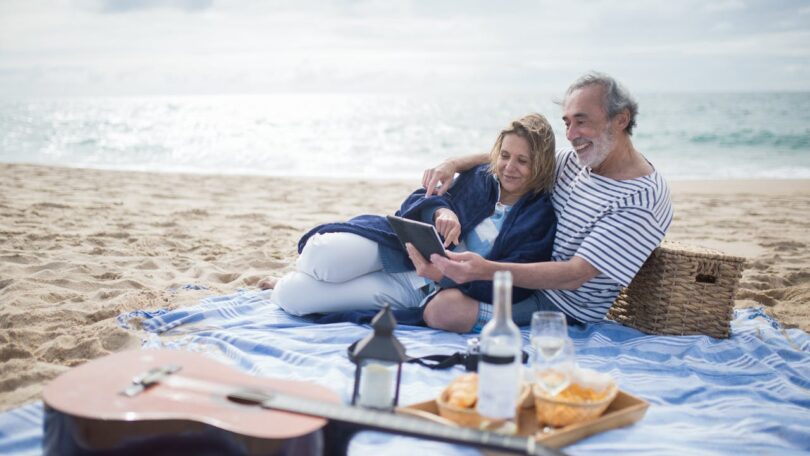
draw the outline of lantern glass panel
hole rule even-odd
[[[373,359],[369,359],[361,361],[360,383],[358,393],[357,403],[362,406],[374,408],[389,409],[394,406],[397,384],[397,380],[398,364],[381,360]]]

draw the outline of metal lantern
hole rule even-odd
[[[382,310],[376,314],[372,321],[373,333],[357,342],[352,354],[352,360],[356,365],[354,387],[352,397],[352,404],[372,408],[389,410],[394,408],[398,403],[402,364],[407,359],[403,345],[397,340],[393,333],[397,323],[387,303]]]

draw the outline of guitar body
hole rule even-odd
[[[168,454],[223,455],[313,455],[336,449],[334,444],[325,444],[324,429],[327,419],[239,404],[228,399],[230,392],[237,390],[276,391],[339,405],[340,399],[335,393],[318,385],[250,376],[201,355],[185,351],[160,349],[124,352],[91,361],[67,372],[49,384],[43,394],[45,413],[43,450],[46,455],[106,455],[110,454],[155,455]],[[181,366],[180,370],[131,397],[120,394],[136,375],[169,364]]]

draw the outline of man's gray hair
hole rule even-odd
[[[625,130],[628,135],[632,135],[632,130],[636,123],[636,117],[638,113],[638,103],[624,86],[610,76],[606,74],[598,72],[590,72],[577,79],[567,90],[565,96],[565,100],[576,90],[592,85],[601,85],[604,89],[603,107],[605,108],[607,117],[611,119],[624,110],[627,109],[629,113],[629,121]]]

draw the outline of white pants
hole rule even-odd
[[[427,282],[413,272],[389,273],[383,271],[377,243],[360,236],[349,233],[326,233],[313,235],[307,242],[296,263],[296,270],[286,275],[277,283],[271,296],[271,301],[289,313],[295,315],[343,311],[377,309],[388,303],[392,309],[415,307],[419,305],[426,294],[421,288]]]

